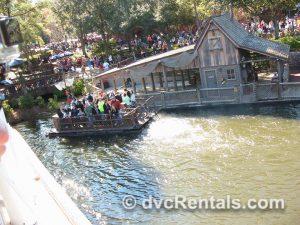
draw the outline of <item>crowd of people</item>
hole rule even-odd
[[[245,28],[246,30],[255,34],[259,36],[268,34],[271,35],[275,32],[275,29],[273,21],[265,22],[264,20],[258,21],[251,20],[247,23],[241,23]],[[299,32],[300,28],[300,25],[298,25],[294,22],[296,21],[288,20],[284,20],[286,21],[279,21],[279,31],[281,36],[283,36],[289,32],[298,30]]]
[[[137,49],[139,48],[141,49],[141,53],[140,54],[142,58],[150,56],[146,54],[147,50],[151,50],[153,55],[165,52],[171,49],[176,45],[179,47],[183,47],[185,46],[194,44],[196,40],[196,35],[189,33],[182,31],[184,32],[179,32],[175,35],[171,37],[168,36],[170,35],[166,35],[154,33],[151,36],[150,34],[145,38],[135,36],[135,38],[130,42],[131,46]],[[122,46],[122,40],[119,40],[119,45]]]
[[[110,56],[107,60],[102,57],[93,56],[95,57],[79,57],[74,60],[70,57],[66,58],[64,58],[58,61],[58,69],[61,71],[67,72],[71,71],[72,72],[76,71],[76,68],[81,68],[82,75],[83,74],[87,74],[86,71],[86,67],[87,67],[91,70],[97,68],[103,71],[110,69],[112,61],[112,57]]]
[[[100,118],[103,120],[110,118],[114,118],[118,124],[122,122],[123,113],[125,108],[132,108],[136,106],[136,101],[134,92],[126,89],[125,88],[122,92],[118,91],[106,93],[101,90],[96,94],[89,94],[82,99],[78,99],[71,94],[68,90],[66,92],[67,102],[58,109],[57,113],[60,118],[73,118],[86,117],[91,125],[95,122],[95,116],[100,114]]]
[[[117,38],[117,44],[116,49],[120,50],[126,48],[129,43],[136,53],[134,56],[135,59],[142,58],[168,51],[176,45],[177,47],[181,47],[189,45],[194,44],[196,40],[196,35],[182,31],[173,36],[156,33],[143,37],[137,36],[136,34],[135,38],[128,42],[120,38]],[[61,69],[65,70],[65,72],[75,70],[77,66],[82,68],[82,72],[85,73],[85,68],[81,67],[89,67],[90,69],[97,68],[102,70],[106,70],[110,69],[114,65],[116,65],[124,59],[118,55],[114,56],[110,54],[105,57],[92,54],[93,45],[100,41],[99,38],[95,39],[91,38],[86,41],[85,47],[87,51],[91,57],[79,57],[73,60],[71,57],[67,58],[60,59],[59,64]],[[47,46],[52,50],[62,52],[69,51],[74,53],[82,51],[79,49],[81,45],[78,41],[70,41],[72,42],[51,43]]]

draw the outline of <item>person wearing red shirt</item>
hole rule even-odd
[[[114,96],[111,101],[112,112],[115,112],[113,113],[118,114],[120,109],[121,109],[121,104],[119,100],[117,100]]]

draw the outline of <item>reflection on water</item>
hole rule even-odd
[[[161,113],[159,115],[160,119],[153,122],[138,136],[126,137],[119,136],[102,138],[49,139],[45,136],[51,128],[51,119],[40,119],[34,124],[24,123],[16,126],[44,164],[59,182],[66,188],[67,192],[92,222],[94,224],[121,224],[125,223],[144,224],[213,224],[223,225],[260,224],[268,225],[297,224],[300,220],[299,210],[300,182],[300,105],[288,105],[260,107],[248,106],[203,109],[192,109]],[[276,211],[253,212],[245,211],[234,212],[192,211],[145,211],[138,209],[131,211],[124,210],[121,205],[122,198],[128,194],[137,197],[139,203],[150,195],[157,197],[180,195],[205,197],[212,196],[223,198],[227,195],[244,200],[251,198],[284,198],[287,206],[285,211]]]

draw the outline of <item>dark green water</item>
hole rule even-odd
[[[300,201],[300,105],[288,104],[275,106],[249,106],[203,109],[195,109],[171,111],[158,114],[160,119],[153,121],[140,135],[128,137],[117,136],[104,138],[48,139],[46,135],[52,127],[51,119],[47,118],[30,123],[22,123],[15,127],[22,135],[54,177],[66,190],[69,195],[93,224],[217,224],[222,225],[261,224],[268,225],[299,224],[300,218]],[[150,195],[157,197],[180,195],[205,197],[209,196],[224,197],[228,194],[240,199],[259,198],[285,198],[287,208],[283,211],[245,211],[241,212],[231,211],[225,212],[172,210],[168,211],[148,211],[137,209],[130,211],[123,209],[121,203],[124,196],[129,194],[136,197],[139,203]]]

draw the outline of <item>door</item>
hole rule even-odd
[[[208,70],[210,71],[205,71],[205,75],[206,79],[207,88],[217,88],[216,72],[215,70]]]
[[[218,91],[216,90],[209,90],[209,88],[217,88],[217,86],[216,71],[214,70],[207,70],[209,71],[205,71],[205,75],[207,88],[205,92],[205,97],[209,98],[218,96]]]

